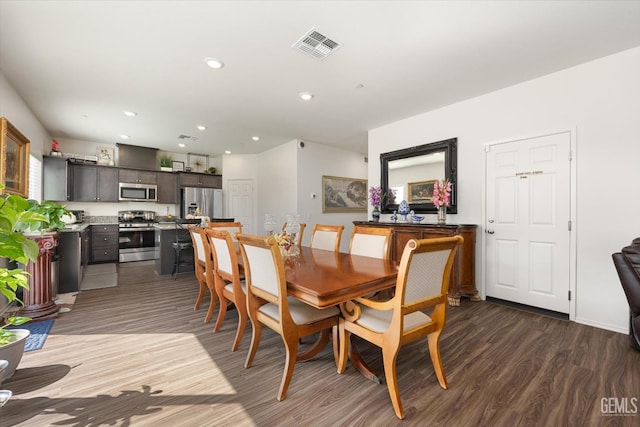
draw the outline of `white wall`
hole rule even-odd
[[[450,215],[453,222],[478,224],[477,279],[479,285],[483,283],[481,252],[483,248],[484,144],[541,134],[551,130],[577,130],[577,152],[575,156],[577,171],[577,204],[575,229],[577,234],[576,321],[624,333],[628,330],[628,306],[610,256],[640,234],[640,77],[640,48],[635,48],[553,74],[388,125],[369,132],[369,155],[371,159],[379,158],[379,153],[454,137],[458,137],[458,215]],[[368,173],[371,182],[380,176],[379,162],[370,162]]]
[[[298,155],[297,182],[297,211],[300,215],[300,221],[308,224],[303,237],[303,245],[309,245],[313,225],[317,223],[326,224],[341,224],[345,226],[342,237],[340,250],[348,253],[349,241],[353,226],[353,221],[367,221],[368,213],[322,213],[322,175],[363,179],[367,177],[367,165],[364,161],[365,154],[343,150],[329,145],[305,141],[305,147],[301,149],[296,147]],[[378,185],[379,175],[376,179],[370,182],[369,186]],[[316,195],[315,199],[310,198],[312,193]]]
[[[30,142],[30,150],[32,155],[41,159],[43,152],[48,153],[51,147],[52,139],[46,129],[42,126],[37,118],[8,81],[0,69],[0,116],[6,117]]]

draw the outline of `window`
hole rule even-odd
[[[32,155],[30,155],[29,164],[29,179],[28,190],[29,199],[34,199],[41,203],[42,200],[42,185],[41,181],[42,169],[42,162],[38,159]]]

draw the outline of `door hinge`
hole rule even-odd
[[[568,300],[571,301],[571,290],[569,290],[568,293]]]
[[[568,231],[571,231],[572,229],[572,222],[570,219],[568,222]]]
[[[572,161],[572,152],[570,149],[568,155],[568,160],[571,161]]]

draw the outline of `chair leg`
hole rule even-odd
[[[336,364],[336,367],[339,368],[339,327],[340,326],[336,325],[332,327],[332,341],[334,360]]]
[[[395,348],[384,347],[382,348],[384,369],[388,390],[396,416],[400,419],[404,419],[404,412],[400,398],[396,372],[396,361],[399,350],[399,346]]]
[[[238,348],[242,339],[244,332],[246,328],[247,319],[247,315],[239,307],[237,303],[236,305],[239,319],[238,320],[238,325],[236,333],[232,347],[232,351],[236,351]]]
[[[434,369],[440,385],[443,389],[447,389],[448,385],[444,371],[442,361],[439,350],[439,344],[440,332],[436,332],[428,335],[428,343],[430,355]]]
[[[198,278],[199,286],[199,291],[196,302],[194,308],[194,310],[198,310],[200,307],[203,298],[205,293],[205,284],[199,279]]]
[[[251,365],[257,351],[258,346],[260,341],[262,328],[262,324],[258,322],[254,322],[252,319],[252,338],[249,351],[245,363],[245,368],[249,368]]]
[[[214,332],[218,332],[222,325],[225,315],[227,311],[228,302],[225,296],[220,296],[220,307],[215,326],[214,327]]]
[[[345,329],[344,324],[344,319],[340,317],[339,322],[338,339],[338,343],[337,348],[339,353],[337,367],[337,372],[340,374],[344,373],[346,369],[348,359],[349,343],[349,332]],[[336,350],[335,344],[336,340],[334,336],[334,353]]]
[[[212,318],[215,307],[218,300],[217,294],[214,292],[210,292],[210,302],[208,310],[204,320],[204,323],[209,323],[211,318]]]
[[[177,250],[175,252],[175,257],[173,271],[174,280],[176,280],[179,268],[179,264],[180,252],[181,251]]]
[[[298,343],[298,338],[289,338],[282,336],[286,351],[285,368],[277,398],[278,402],[284,400],[294,371],[297,357]]]

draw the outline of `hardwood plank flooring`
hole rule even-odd
[[[149,263],[120,264],[118,287],[81,291],[71,312],[62,314],[56,321],[42,350],[26,353],[15,375],[0,387],[13,390],[14,396],[0,411],[0,426],[98,425],[131,426],[292,426],[425,426],[631,426],[640,425],[640,414],[607,417],[600,412],[602,398],[640,398],[640,353],[629,348],[628,336],[484,302],[462,301],[461,307],[451,307],[440,347],[450,389],[442,391],[433,371],[426,344],[419,341],[403,348],[398,358],[398,379],[406,416],[403,422],[395,417],[386,387],[366,380],[350,366],[344,375],[338,375],[329,346],[315,359],[297,365],[286,400],[279,402],[275,399],[284,363],[284,348],[279,336],[266,329],[252,368],[243,368],[251,336],[250,325],[237,352],[230,352],[237,322],[236,311],[228,311],[221,332],[212,333],[213,323],[204,324],[208,296],[198,311],[193,310],[198,284],[191,274],[180,274],[175,282],[171,277],[157,277]],[[382,373],[381,352],[363,341],[360,345],[364,358]]]

